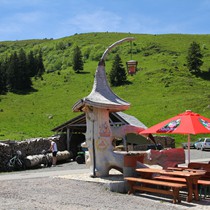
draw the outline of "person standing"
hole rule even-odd
[[[52,152],[52,166],[56,166],[57,158],[57,151],[58,153],[57,144],[53,141],[51,139],[51,144],[50,149]]]

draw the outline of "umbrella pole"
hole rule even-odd
[[[188,134],[188,163],[190,163],[190,134]]]

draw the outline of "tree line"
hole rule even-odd
[[[188,49],[188,53],[186,59],[186,65],[190,73],[198,76],[202,74],[201,67],[203,65],[203,61],[202,59],[203,57],[200,46],[197,42],[192,42],[189,47]],[[116,54],[113,61],[111,70],[109,74],[109,81],[112,87],[113,86],[118,86],[123,85],[128,83],[127,78],[126,70],[123,65],[121,57],[117,54]],[[83,70],[83,67],[82,54],[80,49],[77,45],[74,50],[73,61],[73,70],[77,73],[81,70]],[[210,74],[210,69],[209,71],[209,76]]]
[[[7,92],[16,92],[29,91],[32,87],[32,80],[30,80],[34,77],[42,77],[42,75],[45,71],[41,49],[38,54],[39,55],[35,55],[33,51],[30,51],[27,55],[24,50],[20,48],[19,52],[14,51],[16,52],[13,53],[8,57],[1,61],[0,62],[0,94],[3,94]]]
[[[186,59],[186,65],[190,73],[198,76],[202,74],[201,67],[203,64],[203,59],[202,61],[203,56],[200,46],[197,42],[192,42],[189,47],[188,49],[188,53]],[[109,80],[111,85],[114,86],[118,86],[123,85],[127,83],[127,76],[126,71],[122,63],[122,61],[119,55],[117,54],[114,59],[111,70],[109,76]],[[209,77],[210,75],[210,70],[208,70],[209,72]]]
[[[36,57],[32,51],[27,55],[23,49],[20,49],[19,53],[15,52],[3,61],[0,61],[0,94],[8,92],[17,92],[30,90],[32,86],[31,77],[41,77],[45,70],[42,57],[42,53],[40,50]],[[200,46],[197,42],[193,42],[188,49],[188,54],[186,58],[187,64],[188,69],[190,73],[199,75],[201,72],[200,68],[204,62],[202,60],[203,56],[201,52]],[[127,76],[126,71],[123,65],[119,54],[117,54],[114,59],[111,70],[109,74],[109,81],[112,86],[118,86],[123,85],[127,83]],[[73,54],[72,67],[75,72],[78,73],[82,70],[84,65],[83,60],[83,56],[80,48],[77,45],[74,49]]]
[[[31,80],[33,77],[38,78],[42,78],[43,73],[45,72],[45,68],[43,62],[42,54],[41,49],[38,54],[39,55],[35,55],[33,51],[30,51],[28,55],[25,52],[22,48],[21,48],[18,53],[16,51],[10,55],[10,56],[3,60],[1,61],[0,59],[0,94],[4,94],[8,92],[13,92],[17,93],[25,91],[31,90],[32,86],[32,80]],[[83,68],[84,64],[82,58],[82,54],[80,49],[77,45],[74,49],[73,56],[73,70],[77,73],[84,69]]]

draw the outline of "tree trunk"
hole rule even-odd
[[[48,156],[50,162],[52,162],[52,154],[50,153],[46,154],[48,155],[41,154],[37,155],[33,155],[27,156],[24,160],[26,167],[26,168],[30,168],[38,166],[45,163],[46,162],[45,159],[46,161],[46,156]],[[57,162],[66,160],[71,158],[72,157],[72,153],[68,151],[58,151],[57,156]]]

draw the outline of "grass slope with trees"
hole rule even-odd
[[[174,34],[155,35],[143,34],[117,33],[97,33],[77,34],[59,39],[28,40],[0,42],[0,60],[4,59],[22,48],[28,55],[31,50],[37,55],[41,49],[45,71],[41,78],[32,78],[33,90],[26,93],[19,94],[10,92],[0,96],[0,139],[21,140],[36,137],[47,137],[54,134],[51,129],[81,114],[72,112],[72,106],[80,99],[88,95],[92,89],[95,71],[99,60],[106,48],[115,42],[123,38],[131,36],[135,38],[132,49],[132,59],[137,60],[139,64],[137,73],[133,76],[127,75],[127,79],[129,83],[111,88],[118,96],[131,103],[131,107],[125,112],[136,117],[148,127],[173,116],[186,110],[191,110],[210,118],[210,35],[196,35]],[[188,49],[193,42],[198,43],[201,49],[203,65],[200,68],[200,73],[196,74],[190,73],[187,63]],[[131,52],[130,43],[128,42],[120,45],[113,49],[107,57],[106,64],[107,76],[112,68],[113,61],[117,53],[122,60],[125,68],[125,62],[131,59]],[[74,50],[77,45],[82,53],[84,65],[83,70],[78,72],[74,71],[72,65]],[[187,137],[183,135],[174,135],[177,145],[184,141],[187,141]],[[194,140],[199,136],[192,136],[191,139]]]

